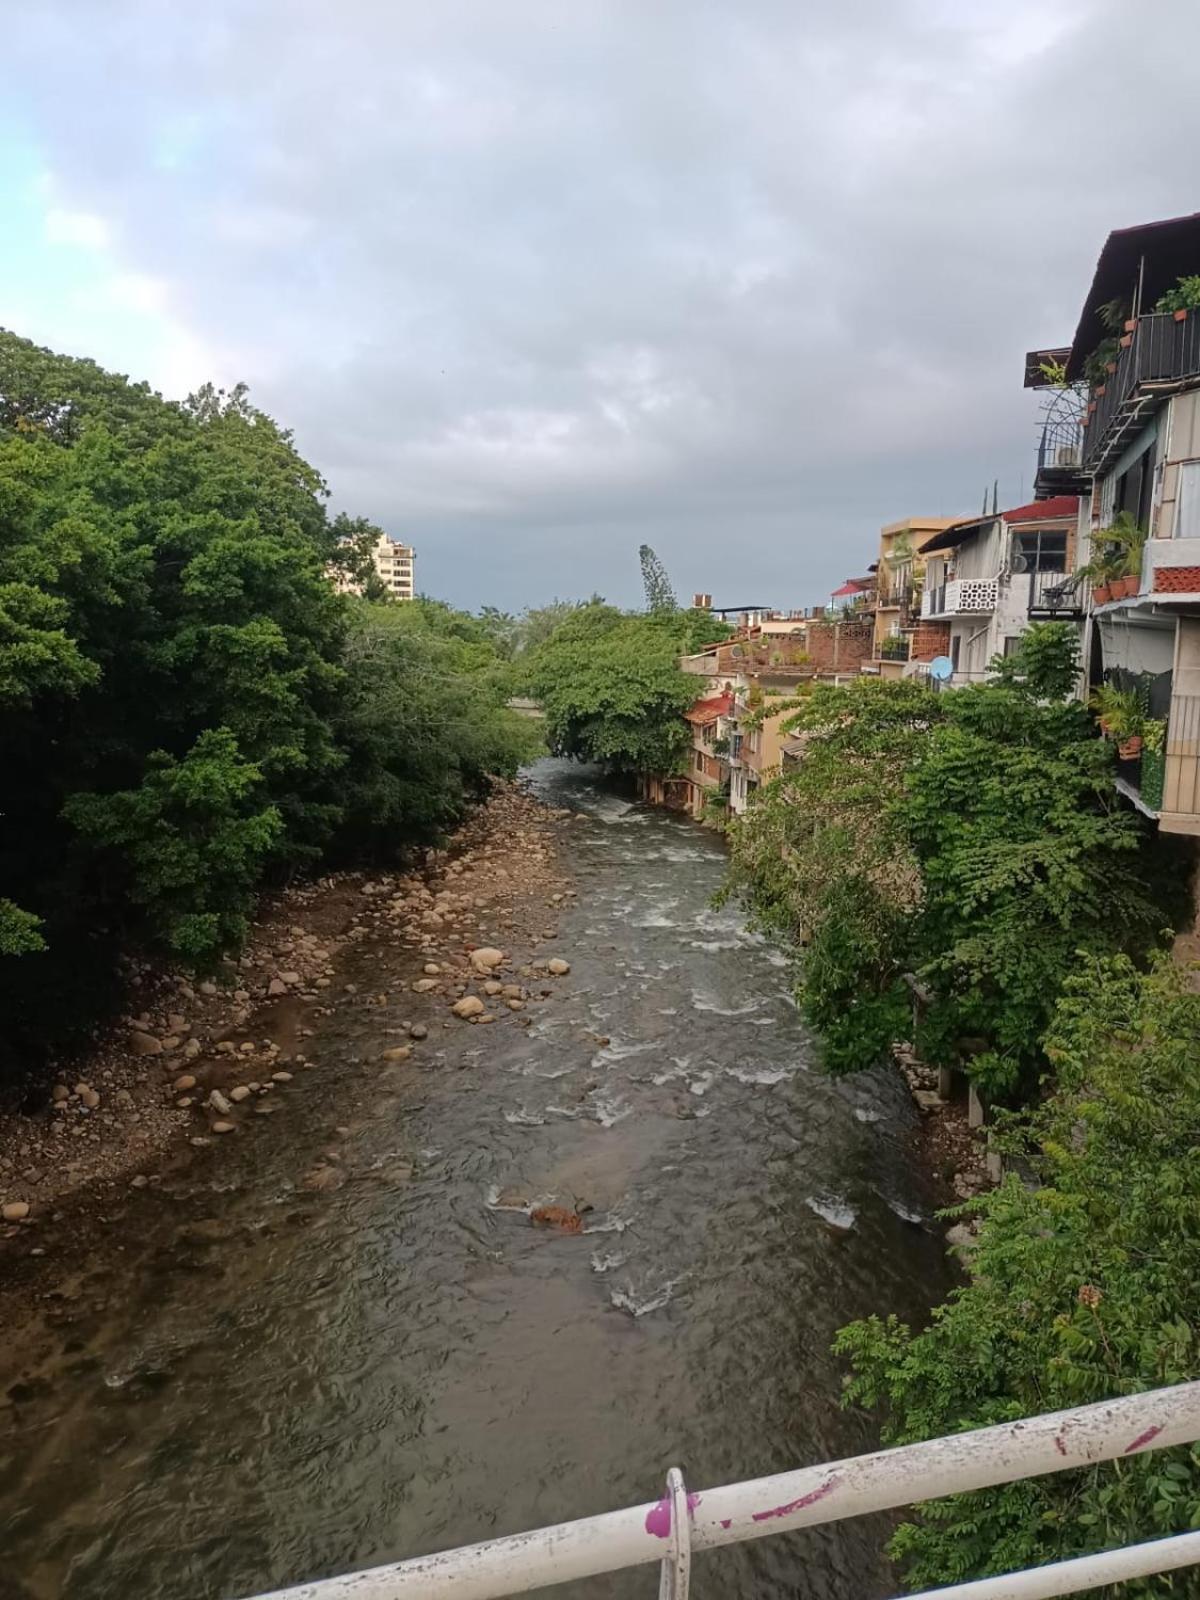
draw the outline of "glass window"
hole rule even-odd
[[[1177,495],[1176,525],[1173,535],[1177,538],[1200,538],[1200,459],[1180,462]]]
[[[1017,551],[1025,558],[1027,571],[1062,573],[1066,572],[1067,536],[1065,532],[1038,531],[1019,534],[1017,538]]]

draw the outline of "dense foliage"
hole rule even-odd
[[[731,885],[745,892],[765,922],[796,936],[803,947],[801,1001],[834,1070],[852,1070],[878,1060],[896,1038],[909,1036],[913,991],[923,996],[915,1042],[927,1061],[965,1067],[994,1098],[1011,1098],[1030,1087],[1044,1063],[1041,1041],[1060,990],[1079,952],[1144,951],[1170,917],[1158,862],[1166,851],[1112,792],[1110,749],[1095,736],[1085,708],[1062,697],[1076,674],[1074,630],[1049,623],[1029,631],[1018,654],[997,665],[996,681],[938,694],[914,681],[864,681],[843,689],[817,685],[797,706],[793,724],[807,738],[801,763],[766,786],[758,803],[734,829]]]
[[[1023,1119],[1014,1119],[1006,1141],[1025,1158],[1035,1183],[1013,1176],[975,1203],[984,1220],[969,1285],[954,1292],[923,1333],[877,1316],[843,1330],[838,1345],[854,1366],[850,1398],[884,1409],[892,1442],[922,1439],[1200,1377],[1200,1168],[1195,1151],[1200,1119],[1200,998],[1186,976],[1166,962],[1141,975],[1126,957],[1092,958],[1069,975],[1046,1042],[1057,1076],[1057,1092]],[[894,1547],[915,1587],[949,1583],[1200,1527],[1200,1447],[1164,1451],[938,1502],[897,1532]],[[1195,1580],[1186,1573],[1137,1586],[1139,1593],[1192,1594]]]
[[[249,404],[244,391],[203,390],[183,405],[168,404],[145,388],[0,332],[0,918],[0,996],[7,1044],[19,1048],[69,1017],[89,1018],[121,950],[141,945],[206,966],[241,938],[261,880],[389,839],[394,847],[435,837],[479,787],[484,766],[510,770],[528,738],[507,711],[486,633],[455,643],[449,621],[422,607],[386,647],[373,641],[387,626],[352,614],[326,577],[331,564],[365,575],[378,530],[363,519],[327,518],[324,484],[286,432]]]
[[[574,609],[530,657],[527,682],[545,711],[550,742],[561,753],[626,773],[671,773],[680,767],[691,739],[681,714],[696,700],[698,679],[679,670],[678,658],[729,632],[707,612],[663,608],[649,613],[624,613],[597,600]]]

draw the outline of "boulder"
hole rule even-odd
[[[467,995],[455,1002],[451,1009],[454,1015],[463,1019],[470,1019],[483,1014],[485,1009],[483,1001],[476,995]]]
[[[274,977],[269,982],[267,992],[269,996],[279,996],[287,993],[287,986],[280,977]]]
[[[560,957],[550,958],[546,965],[546,969],[552,976],[562,976],[567,974],[571,971],[570,963]]]
[[[148,1033],[135,1030],[130,1036],[130,1048],[135,1055],[144,1056],[155,1056],[161,1054],[164,1048],[160,1039]]]
[[[479,972],[489,972],[503,964],[504,957],[501,951],[492,947],[481,947],[471,952],[470,959],[473,967]]]
[[[485,993],[489,996],[495,996],[501,994],[503,986],[499,981],[492,979],[484,983],[483,987]]]

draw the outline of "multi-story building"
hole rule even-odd
[[[415,593],[415,550],[410,546],[383,533],[371,553],[376,572],[391,598],[398,600],[413,600]],[[336,588],[342,593],[362,593],[362,584],[341,569],[334,568],[330,574]]]
[[[921,593],[925,567],[925,547],[930,538],[952,525],[955,519],[943,517],[908,517],[884,526],[880,533],[878,558],[876,565],[876,587],[873,668],[880,676],[897,677],[904,675],[907,662],[912,654],[913,636],[920,613]]]
[[[694,817],[701,819],[710,800],[727,805],[731,783],[729,756],[731,730],[729,724],[734,705],[733,691],[726,692],[700,699],[684,714],[692,734],[688,773],[688,807]]]
[[[1146,736],[1142,755],[1120,764],[1119,787],[1166,831],[1200,834],[1200,293],[1200,214],[1113,231],[1101,253],[1061,375],[1083,395],[1078,435],[1078,466],[1084,489],[1080,513],[1080,543],[1101,558],[1115,547],[1105,533],[1123,513],[1145,533],[1140,572],[1122,586],[1137,591],[1093,607],[1088,649],[1090,682],[1134,691],[1144,711]]]
[[[1086,588],[1076,573],[1076,536],[1079,506],[1078,496],[1064,495],[950,524],[924,542],[925,575],[920,617],[947,626],[944,651],[954,666],[953,684],[984,680],[993,657],[1010,653],[1031,621],[1062,620],[1084,627]]]
[[[730,769],[729,810],[738,816],[744,812],[757,790],[780,770],[782,755],[784,711],[775,708],[789,699],[786,689],[766,688],[758,682],[735,691],[729,721],[730,736],[728,757]]]

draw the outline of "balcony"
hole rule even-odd
[[[1058,620],[1082,617],[1085,611],[1085,593],[1082,581],[1073,574],[1035,571],[1028,574],[1029,587],[1028,614],[1034,620]]]
[[[1114,371],[1107,374],[1105,382],[1093,391],[1083,430],[1082,465],[1089,474],[1099,475],[1108,469],[1132,434],[1147,419],[1155,403],[1190,382],[1200,382],[1200,314],[1164,312],[1140,316],[1136,327],[1124,337],[1130,341],[1119,350]]]
[[[911,607],[914,597],[914,585],[910,582],[880,588],[877,595],[877,608],[883,610],[906,610]]]
[[[995,610],[998,597],[998,579],[962,578],[950,580],[941,585],[927,587],[922,598],[921,617],[928,620],[940,620],[962,615],[985,614]]]
[[[1065,494],[1082,494],[1089,490],[1090,480],[1083,466],[1083,419],[1087,401],[1081,385],[1077,385],[1056,392],[1046,405],[1038,453],[1034,487],[1035,495],[1042,498]]]

